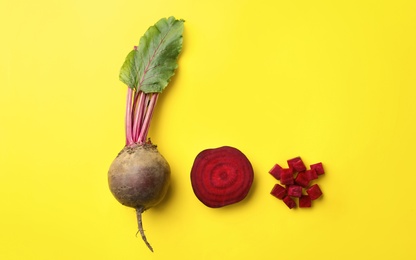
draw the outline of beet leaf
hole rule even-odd
[[[184,21],[171,17],[160,19],[156,24],[148,28],[144,35],[140,38],[139,45],[129,52],[120,70],[119,79],[128,86],[126,105],[125,129],[126,137],[126,146],[136,144],[142,144],[146,142],[148,132],[154,109],[156,105],[159,94],[165,89],[178,66],[177,60],[182,48]]]

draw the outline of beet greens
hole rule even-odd
[[[176,20],[173,16],[166,19],[162,19],[153,26],[151,26],[141,38],[139,44],[128,54],[120,71],[119,79],[128,86],[126,105],[125,131],[126,139],[126,145],[139,144],[145,143],[146,141],[151,119],[160,93],[165,89],[178,66],[177,59],[182,47],[183,20]]]

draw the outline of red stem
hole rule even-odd
[[[139,136],[140,131],[142,127],[143,118],[145,105],[145,94],[141,91],[140,90],[138,95],[136,95],[135,106],[133,122],[133,140],[134,142],[138,142]]]
[[[146,95],[148,98],[150,94],[150,100],[145,104],[148,104],[147,107],[145,114],[144,120],[141,128],[139,137],[138,138],[138,142],[141,143],[145,143],[147,138],[148,130],[149,132],[150,123],[153,113],[155,107],[157,102],[158,96],[159,96],[158,93],[151,93]]]
[[[126,145],[130,145],[134,143],[132,135],[132,102],[133,92],[133,88],[129,87],[128,86],[127,96],[126,107],[125,124],[126,144]]]

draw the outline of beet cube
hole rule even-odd
[[[301,197],[302,193],[302,187],[298,185],[290,185],[287,189],[287,193],[289,196],[296,197]]]
[[[282,167],[280,166],[281,165],[275,164],[272,169],[269,170],[269,173],[278,180],[280,180],[281,170],[282,172]]]
[[[311,200],[314,200],[318,198],[322,195],[322,192],[320,188],[317,184],[312,185],[310,188],[309,187],[306,191],[308,195],[309,195]]]
[[[287,193],[285,188],[278,184],[275,184],[275,185],[272,190],[271,192],[271,196],[272,195],[279,199],[283,199],[286,195]]]
[[[305,174],[310,181],[313,180],[318,179],[318,175],[315,170],[311,169],[308,170],[307,171],[306,169]]]
[[[294,179],[293,170],[289,168],[283,168],[281,172],[280,179],[280,183],[283,185],[289,185],[294,184]]]
[[[321,175],[325,173],[323,166],[324,165],[320,162],[315,164],[310,165],[310,169],[315,171],[318,175]]]
[[[300,208],[311,207],[312,201],[309,195],[302,195],[299,199],[299,206]]]
[[[296,202],[289,196],[287,196],[283,198],[283,202],[291,209],[296,207]]]
[[[294,181],[297,185],[299,185],[303,187],[307,187],[308,186],[310,181],[308,177],[305,173],[306,172],[302,172],[298,173]]]
[[[287,160],[288,166],[293,169],[297,172],[305,171],[306,169],[306,167],[304,163],[300,157],[297,157]]]

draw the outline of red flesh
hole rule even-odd
[[[217,208],[236,203],[244,199],[248,193],[252,185],[254,174],[252,166],[250,162],[242,152],[235,148],[227,146],[217,148],[204,150],[197,155],[191,170],[191,182],[193,190],[197,198],[205,205],[212,208]]]
[[[280,180],[280,179],[282,168],[280,165],[276,164],[275,164],[272,169],[269,170],[269,173],[278,180]]]
[[[283,202],[291,209],[296,207],[296,202],[289,196],[287,196],[283,198]]]
[[[307,169],[304,163],[300,157],[295,157],[287,160],[288,168],[284,168],[276,163],[269,172],[274,177],[279,180],[281,185],[277,184],[272,188],[271,194],[279,199],[282,199],[285,204],[290,208],[294,208],[297,204],[295,198],[300,198],[297,200],[300,208],[311,207],[312,201],[322,196],[322,192],[319,186],[316,184],[309,186],[311,181],[318,179],[319,176],[325,173],[323,166],[321,162],[310,165],[310,169]],[[306,194],[303,194],[305,189]]]
[[[295,183],[305,188],[308,186],[310,181],[308,177],[305,173],[306,172],[302,172],[298,173],[295,179]]]
[[[306,169],[305,174],[310,181],[317,179],[318,179],[318,175],[315,170],[311,169],[308,170],[307,171]]]
[[[280,183],[283,185],[289,185],[294,184],[294,180],[293,171],[291,168],[286,168],[282,169],[280,177]]]
[[[311,207],[312,202],[310,196],[308,195],[302,195],[299,199],[299,206],[300,208]]]
[[[279,199],[283,199],[287,194],[286,188],[281,186],[282,185],[276,184],[275,185],[272,190],[271,193],[274,196]]]
[[[315,184],[313,185],[309,188],[306,191],[308,195],[309,195],[311,200],[314,200],[318,198],[322,195],[322,192],[319,186],[317,185],[319,184]]]
[[[302,187],[298,185],[292,185],[288,186],[287,190],[287,194],[290,196],[295,197],[300,197],[302,194]]]
[[[321,175],[325,173],[323,166],[324,165],[320,162],[315,164],[310,165],[310,169],[315,171],[318,175]]]
[[[293,168],[296,172],[301,172],[306,170],[306,166],[305,165],[300,157],[296,157],[288,160],[287,161],[289,168]]]

